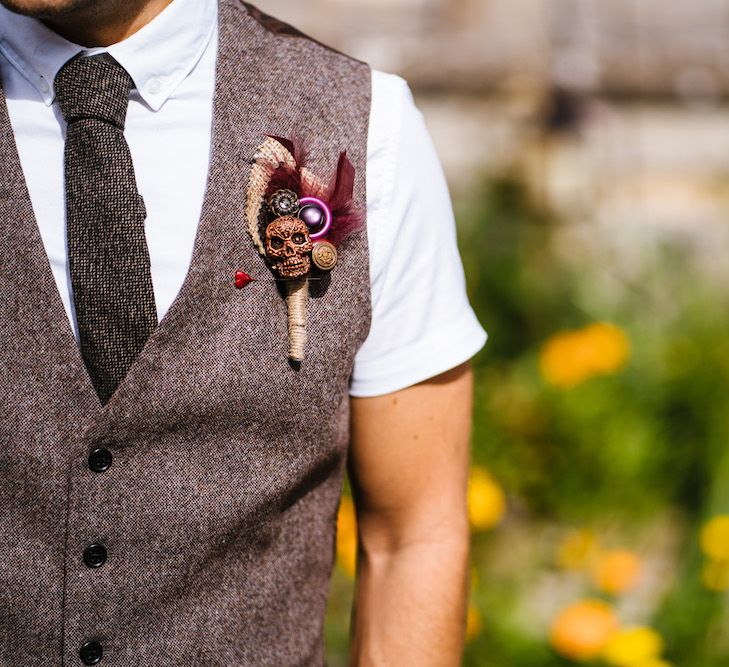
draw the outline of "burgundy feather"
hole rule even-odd
[[[297,161],[296,152],[296,148],[294,142],[291,140],[273,135],[266,135],[270,138],[273,139],[279,143],[291,154],[295,161]]]
[[[353,196],[355,176],[355,170],[344,151],[340,155],[336,172],[329,187],[327,201],[332,211],[334,222],[332,229],[326,238],[335,245],[339,245],[352,233],[364,223],[364,216],[353,206]]]
[[[276,190],[283,189],[289,189],[295,192],[301,196],[305,196],[301,193],[302,185],[301,169],[305,164],[305,156],[306,152],[302,141],[297,136],[292,140],[272,135],[267,135],[272,139],[278,142],[290,153],[294,160],[295,167],[291,167],[283,162],[271,165],[271,172],[269,178],[269,183],[266,192],[266,198],[270,197]]]
[[[298,136],[294,136],[293,139],[289,139],[273,135],[266,135],[270,138],[278,142],[290,153],[298,167],[300,169],[305,166],[306,156],[306,148],[302,139]]]
[[[273,168],[269,180],[265,196],[267,200],[276,191],[282,189],[290,189],[298,194],[301,190],[301,174],[299,169],[290,167],[281,161],[277,167]]]
[[[302,176],[305,154],[303,143],[298,139],[291,140],[275,136],[268,136],[281,144],[294,158],[295,166],[290,166],[283,162],[269,164],[269,172],[268,184],[265,195],[266,200],[279,189],[288,189],[294,191],[301,197],[317,197],[325,201],[332,211],[333,223],[331,230],[325,239],[338,246],[352,233],[364,224],[364,215],[354,207],[353,196],[355,177],[355,170],[348,158],[345,151],[340,154],[336,171],[327,188],[323,190],[319,185]]]
[[[340,207],[350,201],[353,195],[355,172],[354,167],[348,159],[345,151],[340,154],[337,170],[334,181],[330,186],[329,204],[333,208]]]

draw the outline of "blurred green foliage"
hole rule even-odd
[[[715,283],[694,253],[676,240],[656,240],[637,269],[625,270],[617,243],[586,254],[557,252],[554,237],[568,224],[534,199],[518,173],[488,179],[478,191],[458,207],[459,239],[472,304],[489,335],[489,342],[474,360],[477,379],[473,439],[473,464],[488,471],[505,490],[510,505],[503,523],[491,531],[474,531],[472,554],[475,578],[470,602],[480,621],[471,629],[464,665],[477,667],[554,667],[576,663],[558,655],[549,641],[550,626],[561,607],[579,598],[599,596],[611,603],[623,623],[654,627],[664,639],[663,662],[638,662],[624,667],[723,667],[729,665],[729,609],[726,591],[708,589],[701,572],[707,561],[699,546],[700,529],[709,518],[729,511],[729,289]],[[627,338],[631,350],[626,365],[566,387],[550,382],[544,371],[545,345],[562,331],[577,330],[595,322],[612,322]],[[606,548],[629,548],[642,560],[641,578],[634,587],[619,594],[602,592],[591,575],[589,562],[582,568],[566,568],[559,560],[560,543],[573,530],[591,531]],[[346,665],[346,639],[352,580],[339,570],[333,580],[327,632],[330,665]]]

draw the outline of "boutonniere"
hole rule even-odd
[[[338,258],[338,249],[344,240],[364,222],[364,217],[353,205],[355,170],[344,151],[340,155],[336,169],[329,179],[321,178],[306,167],[304,150],[297,142],[270,135],[257,150],[249,181],[246,214],[248,232],[255,246],[266,261],[276,280],[282,282],[287,304],[289,344],[289,357],[295,361],[303,361],[306,339],[307,304],[310,280],[320,279],[335,268]]]

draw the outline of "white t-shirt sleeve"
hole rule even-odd
[[[367,192],[367,228],[369,245],[372,313],[370,333],[356,354],[349,394],[359,397],[380,395],[406,387],[444,372],[469,359],[484,345],[487,336],[474,314],[467,297],[462,263],[457,248],[455,222],[446,181],[421,113],[416,107],[407,83],[399,77],[374,70],[372,74],[372,98],[369,131],[366,184]]]

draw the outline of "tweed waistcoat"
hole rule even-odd
[[[0,667],[55,667],[80,665],[79,648],[88,639],[103,645],[102,667],[177,666],[324,665],[322,628],[333,561],[337,512],[347,454],[349,431],[349,382],[354,356],[369,331],[370,290],[366,232],[348,238],[330,280],[311,284],[306,356],[300,367],[289,362],[286,305],[271,274],[246,233],[244,211],[249,172],[257,147],[268,134],[303,138],[308,148],[308,167],[328,175],[345,148],[356,170],[355,199],[364,208],[365,163],[370,96],[370,68],[323,46],[237,0],[220,0],[218,49],[211,156],[207,188],[190,267],[181,290],[107,405],[101,406],[87,374],[49,266],[22,173],[3,96],[0,106],[0,355]],[[83,550],[95,541],[107,547],[107,561],[96,570],[83,564]],[[111,451],[114,463],[103,473],[89,469],[88,454],[100,445]],[[236,270],[245,270],[257,279],[241,290],[232,282]]]

